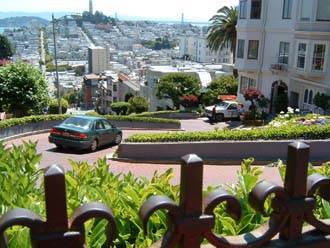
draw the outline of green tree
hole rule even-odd
[[[126,102],[115,102],[111,104],[111,110],[113,111],[118,115],[126,115],[130,106],[130,103]]]
[[[230,7],[224,6],[217,11],[218,14],[215,15],[209,20],[213,22],[208,29],[209,33],[207,37],[208,43],[211,50],[216,51],[224,48],[229,45],[232,52],[235,61],[236,48],[236,44],[237,34],[236,27],[238,16],[238,12],[236,8],[231,6]]]
[[[144,97],[140,96],[137,96],[130,98],[128,102],[130,104],[129,109],[129,113],[140,113],[148,111],[148,103],[146,99]]]
[[[59,114],[58,99],[52,99],[50,102],[48,110],[48,114]],[[68,101],[66,99],[62,98],[61,99],[61,105],[62,113],[66,113],[68,106]]]
[[[207,91],[203,94],[202,99],[202,103],[205,105],[211,105],[217,103],[219,100],[219,95],[235,95],[237,94],[238,86],[238,80],[233,76],[221,76],[221,77],[217,79],[212,81],[207,87]]]
[[[201,82],[196,78],[190,75],[182,73],[172,73],[162,77],[159,82],[156,94],[158,98],[170,98],[173,102],[174,105],[178,110],[180,106],[180,98],[187,95],[192,95],[199,96],[201,91]]]
[[[329,109],[330,105],[330,96],[323,93],[319,93],[319,91],[315,96],[313,100],[314,104],[318,107],[323,109],[323,111],[325,111]]]
[[[129,92],[126,94],[125,95],[125,102],[128,102],[130,98],[134,97],[133,93]]]
[[[15,117],[19,117],[34,114],[40,113],[47,107],[49,99],[48,92],[48,82],[40,70],[32,65],[21,62],[11,64],[0,70],[0,106],[2,106],[3,110],[14,114]]]
[[[8,59],[13,56],[14,52],[14,50],[10,42],[7,37],[8,36],[2,35],[0,33],[0,60],[4,59]]]

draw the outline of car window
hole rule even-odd
[[[227,108],[230,109],[237,109],[237,105],[236,104],[232,104]]]
[[[110,129],[114,127],[107,121],[106,120],[102,120],[102,122],[104,126],[105,129]]]
[[[90,120],[77,117],[71,117],[67,119],[63,122],[63,125],[70,127],[79,128],[85,129],[86,130],[90,128],[91,122]]]
[[[217,107],[222,107],[226,108],[227,107],[229,103],[225,102],[221,102],[217,104],[219,106]]]
[[[104,126],[102,122],[100,121],[96,121],[95,124],[95,129],[97,129],[95,130],[104,129]]]

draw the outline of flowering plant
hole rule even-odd
[[[180,97],[180,101],[181,105],[187,108],[191,107],[195,107],[198,106],[198,97],[194,95],[187,95]]]

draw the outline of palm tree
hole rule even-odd
[[[236,50],[236,43],[237,35],[236,26],[238,17],[238,13],[237,9],[231,6],[231,7],[224,6],[217,11],[217,14],[213,16],[210,20],[212,23],[208,30],[209,32],[207,37],[208,43],[209,48],[213,51],[217,51],[217,50],[225,48],[226,46],[230,46],[230,48],[233,54],[233,59],[235,62]]]

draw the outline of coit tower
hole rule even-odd
[[[89,0],[89,12],[92,16],[93,14],[93,1],[91,0]]]

